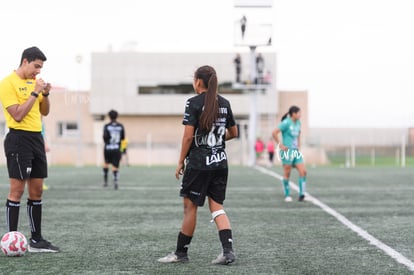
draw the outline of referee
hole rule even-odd
[[[59,252],[59,248],[53,245],[42,237],[41,231],[42,209],[42,190],[44,178],[48,175],[44,141],[41,133],[42,127],[41,117],[49,114],[50,107],[49,96],[51,85],[40,78],[36,80],[36,76],[40,73],[46,58],[42,51],[34,46],[23,51],[19,67],[0,82],[0,98],[7,126],[9,130],[4,142],[4,146],[10,183],[10,189],[6,204],[6,220],[8,231],[17,231],[21,197],[23,195],[26,182],[28,190],[27,210],[31,234],[28,248],[29,252]]]

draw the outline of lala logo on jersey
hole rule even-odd
[[[219,152],[221,153],[217,153],[210,156],[206,156],[206,165],[208,166],[214,163],[217,163],[227,159],[226,156],[225,152]]]

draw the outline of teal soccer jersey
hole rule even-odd
[[[279,129],[281,130],[283,142],[283,145],[289,148],[290,149],[298,149],[299,145],[298,143],[298,139],[300,132],[301,124],[299,120],[295,122],[292,121],[290,117],[288,117],[282,121],[279,125]]]
[[[301,125],[299,120],[293,122],[290,117],[288,117],[282,121],[279,125],[279,129],[281,130],[282,136],[282,144],[288,148],[287,152],[280,150],[278,153],[281,160],[283,164],[288,165],[295,165],[303,162],[303,157],[301,153],[298,149],[299,148],[299,144],[298,138],[300,134],[300,129]]]

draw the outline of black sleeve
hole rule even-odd
[[[122,126],[121,140],[124,140],[126,135],[124,126]]]
[[[104,126],[103,135],[103,139],[104,143],[108,143],[110,139],[110,134],[108,130],[107,129],[106,125]]]

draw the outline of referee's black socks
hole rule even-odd
[[[9,233],[11,231],[17,231],[18,226],[19,212],[20,206],[20,202],[10,201],[12,200],[7,199],[6,206],[6,221]]]
[[[38,241],[42,239],[41,232],[41,228],[42,208],[42,201],[40,200],[32,200],[28,199],[27,204],[27,213],[28,215],[32,238],[36,241]]]

